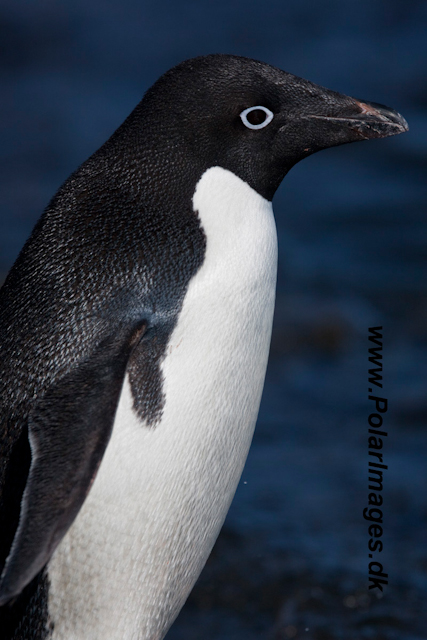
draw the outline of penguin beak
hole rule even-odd
[[[348,143],[391,136],[408,131],[408,123],[397,111],[383,105],[358,99],[332,91],[305,81],[297,86],[302,89],[298,94],[299,109],[293,117],[289,117],[289,108],[287,118],[278,132],[277,141],[279,152],[283,154],[288,170],[298,162],[308,156],[323,149]]]
[[[331,124],[335,123],[341,127],[347,128],[355,134],[355,138],[362,139],[366,139],[381,138],[398,134],[408,131],[409,127],[405,119],[396,111],[383,105],[371,102],[362,101],[354,98],[350,98],[353,104],[354,109],[354,113],[348,113],[350,105],[346,104],[345,113],[332,116],[320,115],[309,115],[306,117],[326,121]]]

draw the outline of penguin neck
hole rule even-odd
[[[168,211],[172,205],[175,209],[190,206],[194,191],[194,186],[209,167],[217,164],[214,159],[197,157],[190,145],[186,144],[185,139],[181,132],[164,127],[157,121],[151,123],[152,117],[143,117],[137,107],[124,123],[113,135],[88,161],[93,168],[100,166],[99,159],[107,170],[111,185],[133,192],[135,196],[141,199],[144,207],[150,210]]]

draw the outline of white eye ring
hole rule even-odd
[[[254,106],[249,108],[248,108],[241,112],[240,115],[243,123],[247,128],[255,130],[261,129],[265,127],[272,121],[274,114],[267,108],[263,106]],[[262,123],[258,124],[252,124],[248,121],[247,116],[250,113],[255,110],[259,110],[263,111],[266,115],[266,119]]]

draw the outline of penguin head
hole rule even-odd
[[[157,151],[162,137],[166,162],[181,165],[183,161],[178,159],[178,153],[184,153],[187,166],[193,164],[202,171],[211,166],[220,166],[233,172],[266,198],[271,199],[282,180],[291,167],[304,158],[322,149],[355,141],[393,135],[407,130],[407,123],[400,114],[384,106],[355,99],[325,88],[264,63],[243,57],[215,54],[187,60],[164,74],[151,88],[133,114],[146,132],[155,131]]]

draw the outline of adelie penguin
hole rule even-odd
[[[212,55],[185,61],[162,76],[111,138],[65,182],[48,206],[0,290],[0,325],[1,447],[0,632],[2,640],[161,640],[182,607],[212,548],[233,497],[249,448],[261,397],[269,347],[275,296],[277,244],[271,200],[282,179],[295,163],[321,149],[349,142],[392,135],[408,130],[405,120],[391,109],[336,93],[263,63],[236,56]]]

